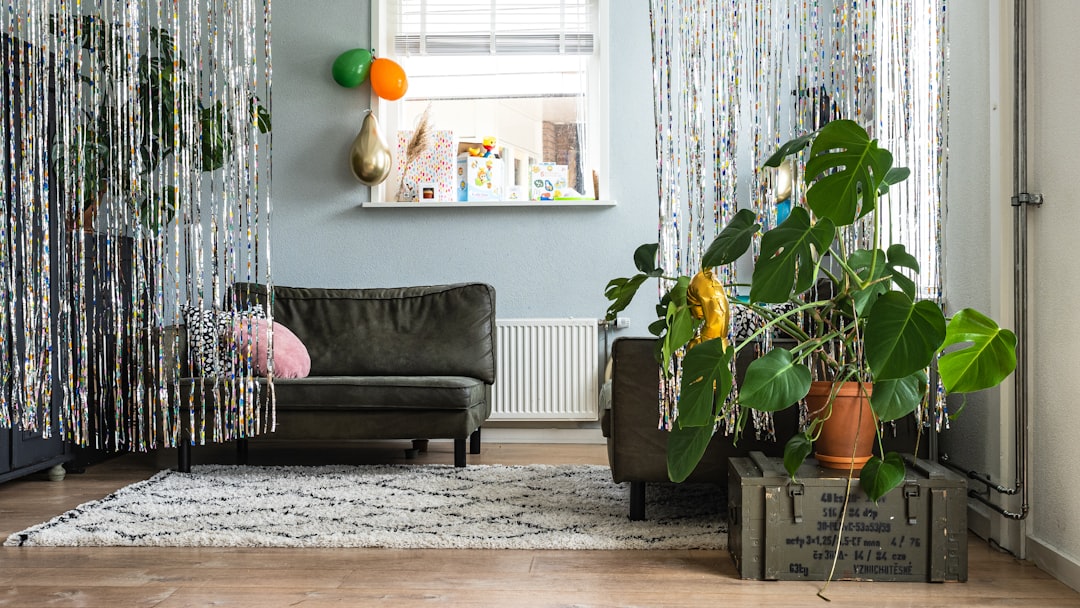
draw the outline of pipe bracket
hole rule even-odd
[[[1020,193],[1011,198],[1012,206],[1016,207],[1022,205],[1029,205],[1040,206],[1044,203],[1044,198],[1042,194]]]

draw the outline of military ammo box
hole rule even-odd
[[[834,580],[934,582],[967,580],[967,520],[966,479],[937,464],[926,460],[909,461],[905,481],[875,504],[866,497],[856,478],[851,481],[850,497],[845,508],[846,472],[820,468],[815,460],[809,458],[792,481],[779,458],[767,458],[760,452],[751,452],[748,457],[729,458],[728,499],[729,527],[728,546],[742,578],[773,580],[827,580],[838,552]],[[847,510],[841,531],[841,514]]]

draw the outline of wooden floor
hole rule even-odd
[[[293,606],[309,607],[408,606],[868,606],[1080,606],[1080,595],[1033,566],[993,549],[973,535],[969,539],[969,582],[944,584],[832,582],[826,590],[830,604],[816,596],[823,583],[743,581],[738,578],[729,554],[721,551],[521,551],[487,550],[79,548],[0,548],[0,606],[159,607],[206,606],[258,607]],[[57,483],[34,477],[0,484],[0,539],[175,464],[175,451],[163,450],[153,454],[126,455],[108,460]],[[603,445],[539,445],[489,444],[481,455],[469,455],[470,463],[607,463]],[[323,459],[301,463],[393,461],[394,452],[369,449],[336,450],[317,450]],[[252,446],[253,465],[303,460],[308,452]],[[433,441],[429,452],[410,462],[452,463],[452,444]],[[197,447],[192,460],[229,462],[230,453]]]

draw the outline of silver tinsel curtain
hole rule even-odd
[[[182,435],[199,442],[255,435],[272,426],[272,377],[256,379],[250,349],[230,348],[220,341],[235,320],[254,313],[230,296],[234,281],[271,282],[268,235],[271,210],[270,165],[271,9],[269,0],[130,0],[126,1],[4,0],[0,53],[5,69],[0,98],[3,121],[0,173],[0,357],[3,391],[0,395],[0,426],[57,433],[78,444],[111,449],[145,449],[175,445]],[[219,360],[213,373],[176,327],[197,316],[211,319],[223,329],[209,349]],[[199,370],[209,381],[193,383],[182,380]]]
[[[920,260],[921,272],[915,279],[922,297],[941,300],[940,221],[946,174],[946,126],[947,122],[945,0],[853,0],[848,2],[735,0],[651,0],[650,9],[652,29],[661,266],[672,273],[693,275],[705,248],[740,208],[754,209],[766,230],[778,224],[778,173],[759,169],[780,143],[820,127],[826,120],[845,118],[857,121],[896,154],[895,164],[912,168],[911,178],[892,191],[882,204],[894,242],[901,242]],[[661,385],[661,426],[669,427],[676,413],[678,375]],[[749,277],[753,262],[749,259],[718,271],[723,282],[737,286],[739,275]],[[801,167],[794,167],[791,201],[802,200]],[[859,242],[863,232],[857,225],[845,238]]]

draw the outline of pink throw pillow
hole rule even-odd
[[[284,378],[302,378],[309,375],[311,364],[310,355],[301,340],[288,328],[275,321],[273,325],[274,355],[274,369],[275,377]],[[234,327],[233,336],[238,346],[244,350],[244,354],[251,356],[255,374],[265,376],[268,368],[268,348],[269,338],[268,333],[269,323],[267,319],[254,318],[237,321]]]

